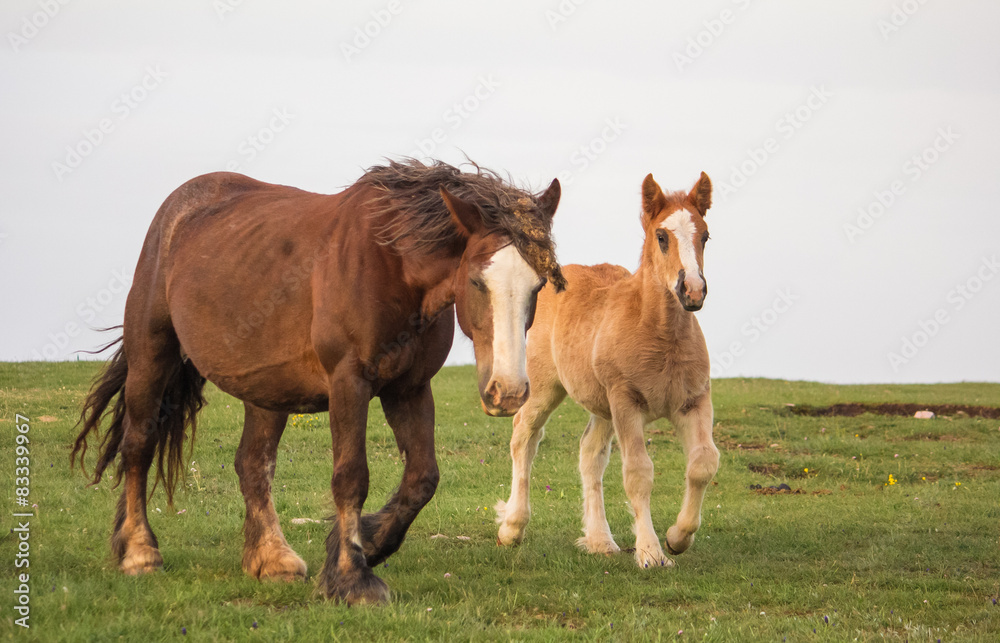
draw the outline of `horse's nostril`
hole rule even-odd
[[[499,405],[504,396],[504,387],[498,380],[491,381],[486,390],[486,395],[493,401],[495,405]]]

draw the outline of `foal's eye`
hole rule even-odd
[[[668,247],[668,238],[666,233],[662,230],[658,230],[656,234],[659,245],[662,252],[666,254]]]
[[[702,238],[702,242],[703,248],[706,244],[710,237],[708,232],[707,231],[703,233]]]
[[[482,280],[475,278],[470,278],[470,283],[473,287],[481,292],[486,292],[487,289],[485,284]]]

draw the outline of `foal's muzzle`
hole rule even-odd
[[[697,311],[702,308],[707,292],[707,284],[701,271],[695,276],[688,277],[682,268],[679,272],[675,292],[680,302],[685,310],[691,312]]]

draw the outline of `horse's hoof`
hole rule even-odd
[[[650,545],[646,546],[636,546],[635,559],[638,566],[643,569],[648,569],[664,567],[673,567],[674,561],[665,555],[657,542],[655,546]]]
[[[145,547],[141,549],[127,553],[120,563],[119,567],[123,574],[132,576],[136,576],[157,571],[162,568],[163,564],[162,558],[157,548]]]
[[[577,539],[576,543],[577,547],[589,553],[610,556],[620,553],[621,549],[610,536],[605,539],[599,538],[592,539],[585,536]]]
[[[686,536],[681,536],[680,531],[675,525],[668,529],[664,543],[665,547],[671,555],[679,555],[688,549],[694,541],[694,534],[689,534]]]
[[[349,580],[340,575],[331,583],[327,583],[326,592],[327,597],[337,602],[343,602],[350,606],[367,604],[380,605],[388,603],[390,598],[390,591],[387,585],[367,568],[365,568],[358,573],[351,573]]]
[[[265,554],[260,552],[255,556],[249,558],[250,562],[244,565],[244,570],[247,574],[260,580],[290,582],[301,581],[305,580],[307,573],[307,567],[304,561],[290,548],[287,547],[277,550]]]
[[[506,523],[502,523],[498,531],[497,541],[498,545],[518,545],[523,541],[524,533],[524,529],[519,529],[511,526]]]

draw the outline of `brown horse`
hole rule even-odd
[[[529,395],[525,364],[525,338],[538,292],[547,279],[558,289],[564,285],[550,236],[551,223],[561,192],[556,180],[538,197],[513,187],[491,171],[462,172],[446,164],[411,161],[370,168],[355,184],[337,195],[318,195],[229,173],[206,174],[181,186],[162,204],[149,229],[126,304],[122,344],[86,401],[72,458],[84,459],[88,434],[100,432],[101,417],[116,396],[93,481],[120,455],[115,483],[125,478],[110,542],[122,571],[132,575],[162,567],[157,541],[146,518],[147,474],[157,456],[157,483],[162,479],[172,500],[187,425],[193,439],[205,378],[245,403],[245,425],[234,463],[246,505],[243,570],[256,578],[304,579],[307,566],[284,539],[270,495],[277,449],[289,413],[329,411],[335,467],[331,484],[338,517],[327,540],[327,556],[319,582],[326,596],[349,603],[387,601],[389,589],[371,570],[400,547],[408,527],[435,491],[439,477],[434,450],[434,409],[430,381],[448,356],[454,333],[453,309],[475,349],[482,405],[490,415],[512,415]],[[361,515],[369,484],[365,437],[369,400],[378,395],[406,463],[400,487],[376,514]]]
[[[692,311],[701,309],[707,290],[703,274],[703,251],[708,238],[705,216],[711,204],[711,182],[704,172],[690,193],[665,194],[649,174],[642,184],[642,223],[645,235],[640,267],[634,275],[618,265],[566,266],[567,291],[560,295],[546,287],[538,298],[536,320],[528,336],[528,371],[531,387],[529,399],[515,417],[511,446],[513,477],[510,499],[497,503],[500,544],[521,542],[529,517],[528,487],[532,462],[543,434],[545,421],[567,394],[592,414],[581,439],[579,464],[583,482],[584,508],[584,535],[576,544],[590,552],[605,554],[619,551],[605,516],[602,480],[609,458],[613,433],[621,447],[624,487],[634,513],[635,557],[640,567],[672,565],[662,550],[649,514],[654,466],[645,449],[643,426],[663,416],[671,419],[687,455],[686,492],[677,521],[666,533],[666,546],[675,555],[689,547],[698,528],[705,489],[717,470],[720,455],[712,440],[713,411],[710,392],[709,359],[703,335]]]

